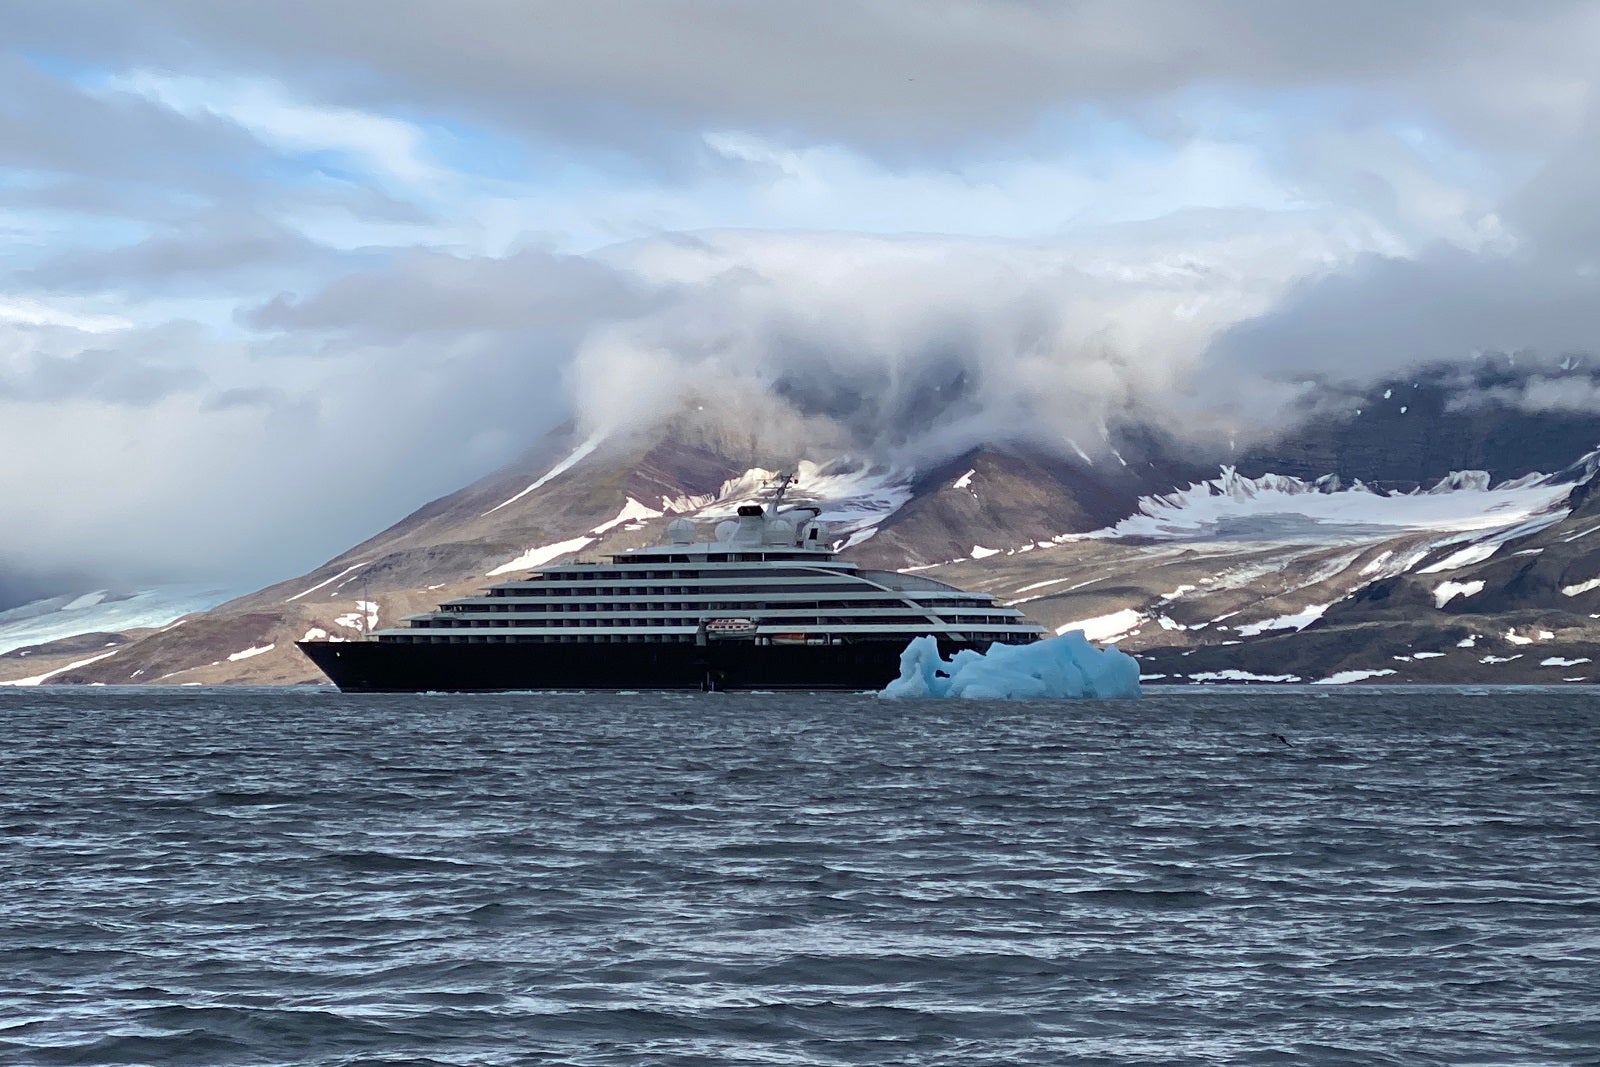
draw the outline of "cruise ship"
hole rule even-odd
[[[716,526],[712,540],[697,541],[695,523],[681,516],[667,524],[665,543],[622,551],[603,562],[574,562],[548,567],[490,587],[357,641],[299,641],[299,646],[340,689],[349,692],[688,689],[877,689],[898,675],[900,654],[913,637],[934,635],[943,654],[1040,640],[1043,628],[988,597],[914,574],[868,569],[837,558],[818,507],[782,505],[786,478],[769,504],[746,504]]]

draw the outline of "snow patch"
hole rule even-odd
[[[1079,630],[1088,641],[1111,643],[1127,635],[1145,621],[1145,617],[1140,611],[1133,609],[1123,609],[1109,614],[1063,624],[1056,629],[1057,635],[1063,635]]]
[[[53,677],[91,664],[108,658],[120,652],[120,648],[70,663],[65,666],[35,676],[9,681],[0,681],[0,686],[27,687],[37,686]]]
[[[1453,553],[1442,560],[1421,569],[1418,573],[1435,573],[1448,570],[1454,570],[1486,560],[1495,554],[1500,546],[1497,542],[1490,541],[1470,545]]]
[[[1540,662],[1540,666],[1551,667],[1551,666],[1566,667],[1574,666],[1591,662],[1591,659],[1586,657],[1569,659],[1560,657],[1548,657]]]
[[[616,517],[592,529],[590,533],[594,535],[600,535],[620,525],[659,517],[664,513],[649,507],[629,496]]]
[[[486,516],[513,503],[569,470],[583,459],[595,451],[604,438],[604,434],[596,433],[581,444],[569,455],[531,484],[513,496],[482,513]]]
[[[1446,604],[1457,596],[1466,597],[1472,597],[1481,592],[1486,585],[1482,579],[1464,582],[1445,581],[1436,586],[1433,593],[1436,608],[1442,609]]]
[[[1600,576],[1575,584],[1561,587],[1562,594],[1569,597],[1577,596],[1591,591],[1600,587]]]
[[[1586,537],[1600,530],[1600,523],[1575,533],[1562,537],[1561,540],[1564,543],[1571,543],[1575,541]]]
[[[981,559],[997,554],[1001,550],[989,548],[979,545],[973,545],[969,559],[970,558],[974,560]]]
[[[1312,684],[1325,685],[1337,685],[1348,684],[1365,680],[1371,678],[1392,675],[1396,673],[1393,669],[1379,669],[1375,670],[1350,670],[1338,672],[1327,677],[1313,681]]]
[[[581,536],[564,541],[532,548],[518,557],[487,572],[486,577],[493,577],[515,571],[531,570],[567,554],[577,552],[597,539],[591,536]]]
[[[264,646],[253,646],[244,650],[230,654],[226,659],[230,662],[237,662],[252,658],[272,651],[276,647],[274,642]]]
[[[1267,631],[1286,629],[1292,629],[1297,632],[1319,619],[1331,604],[1310,605],[1296,613],[1275,617],[1255,623],[1237,626],[1237,632],[1242,636],[1255,636]]]
[[[1263,682],[1274,683],[1295,683],[1303,680],[1298,676],[1289,674],[1279,675],[1261,675],[1237,669],[1229,669],[1220,671],[1196,673],[1188,676],[1191,680],[1204,682],[1219,681]]]
[[[346,628],[357,629],[369,634],[376,627],[378,618],[378,605],[373,602],[358,600],[354,603],[357,610],[340,615],[333,621],[338,625]]]
[[[335,575],[286,599],[285,603],[292,602],[320,589],[359,569],[368,565],[371,561],[360,562],[347,568]]]
[[[975,474],[975,469],[970,469],[952,484],[952,489],[963,489],[969,487]]]

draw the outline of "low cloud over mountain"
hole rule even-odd
[[[691,415],[760,449],[856,454],[925,469],[980,445],[1015,443],[1114,465],[1125,440],[1154,433],[1208,457],[1268,448],[1275,435],[1321,413],[1353,411],[1373,381],[1455,363],[1454,404],[1594,414],[1600,156],[1593,61],[1600,11],[1593,2],[1288,5],[844,3],[801,12],[691,0],[657,9],[541,4],[326,4],[64,3],[8,11],[8,54],[0,57],[0,382],[0,562],[17,582],[49,571],[255,583],[304,570],[417,506],[504,464],[569,419],[585,434]]]

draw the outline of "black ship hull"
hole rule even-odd
[[[570,689],[627,690],[730,690],[734,689],[855,690],[880,689],[897,676],[905,641],[864,641],[847,644],[760,644],[732,640],[701,645],[662,643],[422,643],[379,641],[303,641],[297,645],[344,692],[447,692]],[[970,645],[941,642],[941,652],[947,656]]]

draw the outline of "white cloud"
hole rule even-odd
[[[107,79],[108,90],[138,94],[184,115],[210,114],[236,123],[281,150],[298,153],[329,151],[347,154],[379,174],[412,185],[428,185],[440,181],[445,172],[425,156],[423,131],[414,124],[355,108],[309,104],[295,100],[284,87],[262,79],[218,79],[176,75],[142,69]]]
[[[103,333],[128,328],[131,324],[130,320],[119,315],[90,312],[47,303],[32,298],[0,295],[0,322],[28,326],[48,326],[65,327],[87,333]]]
[[[6,558],[60,566],[87,558],[176,567],[201,544],[218,565],[295,570],[510,455],[577,404],[595,424],[661,409],[689,383],[715,386],[728,409],[770,417],[773,392],[793,409],[773,427],[823,433],[818,411],[885,448],[947,448],[999,429],[1068,437],[1093,452],[1108,421],[1141,417],[1203,430],[1219,387],[1259,416],[1263,381],[1288,374],[1389,372],[1414,360],[1496,347],[1593,344],[1595,240],[1594,63],[1600,12],[1591,2],[1287,5],[1268,0],[1181,5],[1120,0],[1056,6],[904,0],[807,8],[706,2],[475,5],[417,0],[400,20],[383,0],[235,5],[186,0],[117,5],[60,0],[7,12],[15,56],[0,59],[0,226],[13,253],[0,284],[0,450],[28,460],[0,473]],[[1600,399],[1563,381],[1529,384],[1510,399],[1528,408],[1588,407]],[[62,57],[61,75],[20,55]]]

